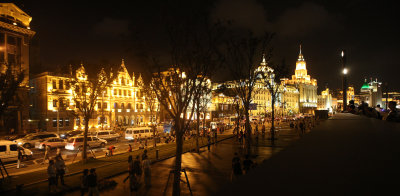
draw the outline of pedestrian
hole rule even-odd
[[[142,165],[144,174],[144,181],[145,185],[147,188],[151,186],[151,176],[150,161],[146,155],[142,161]]]
[[[56,157],[60,157],[62,160],[61,149],[59,146],[57,149]]]
[[[15,129],[13,128],[11,128],[10,133],[12,136],[15,132]]]
[[[142,173],[142,171],[141,164],[139,159],[139,155],[137,155],[136,158],[133,163],[133,169],[135,177],[135,188],[133,189],[137,190],[138,186],[139,186]]]
[[[215,144],[217,144],[217,132],[215,132],[214,135]]]
[[[210,150],[211,139],[209,133],[207,136],[207,146],[209,152]]]
[[[146,148],[143,152],[142,156],[141,157],[143,161],[144,157],[147,157],[147,150]]]
[[[50,146],[46,145],[45,148],[44,159],[42,164],[44,164],[46,160],[49,160],[50,161],[49,155],[50,151]]]
[[[145,138],[145,143],[144,141],[145,147],[147,149],[148,140],[146,136]]]
[[[250,158],[249,160],[249,156],[248,153],[245,157],[245,160],[243,162],[243,168],[245,172],[245,174],[247,174],[252,166],[253,166],[253,162]]]
[[[108,147],[108,156],[113,156],[113,150],[116,148],[112,145]]]
[[[388,105],[388,106],[390,110],[390,111],[387,117],[386,116],[386,121],[396,122],[400,122],[400,113],[396,108],[396,104],[398,104],[394,101],[390,101]]]
[[[88,186],[88,195],[91,196],[98,196],[99,194],[97,180],[97,175],[95,171],[95,168],[91,168],[90,170],[90,174],[87,176]]]
[[[89,171],[88,169],[84,169],[83,171],[83,175],[80,178],[81,185],[80,190],[81,196],[83,196],[88,190],[88,175]]]
[[[49,191],[50,193],[54,193],[56,190],[56,168],[54,162],[54,160],[49,160],[49,165],[47,169],[48,179],[48,185]]]
[[[128,152],[132,152],[132,147],[130,143],[129,145]]]
[[[124,183],[128,178],[130,182],[129,183],[130,191],[131,191],[135,190],[136,184],[135,174],[134,167],[134,162],[131,154],[128,158],[128,173],[129,173],[127,177],[124,179]]]
[[[58,185],[58,179],[60,179],[61,184],[64,185],[65,185],[64,181],[65,167],[66,167],[65,164],[64,160],[61,157],[57,156],[56,159],[55,163],[56,171],[56,185]]]
[[[23,154],[25,154],[24,149],[22,147],[18,147],[18,156],[17,165],[17,169],[18,169],[23,165],[21,164],[23,160]]]
[[[232,174],[231,181],[232,181],[238,177],[238,176],[242,175],[242,170],[240,162],[240,159],[237,152],[236,153],[235,151],[234,156],[232,160]]]

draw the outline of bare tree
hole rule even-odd
[[[78,117],[82,116],[85,129],[84,130],[84,137],[82,157],[83,162],[87,162],[87,138],[89,127],[89,122],[92,118],[94,114],[96,105],[98,100],[97,100],[107,88],[115,78],[118,75],[114,73],[107,75],[104,69],[102,69],[96,74],[92,75],[88,75],[82,65],[77,71],[71,82],[71,86],[73,98],[76,107],[74,113],[74,115]]]
[[[174,122],[173,126],[176,138],[176,155],[174,172],[173,195],[180,195],[180,183],[183,136],[188,129],[195,111],[195,105],[197,98],[204,92],[196,90],[203,85],[217,64],[222,64],[217,51],[217,47],[219,31],[218,25],[208,25],[208,21],[204,18],[199,19],[197,18],[193,20],[173,21],[171,25],[167,26],[167,30],[171,51],[168,53],[171,60],[168,64],[171,66],[161,66],[157,60],[153,61],[152,71],[153,75],[152,80],[154,84],[153,90],[162,107]]]
[[[269,45],[272,37],[270,34],[266,34],[260,37],[257,37],[250,33],[245,36],[238,36],[232,35],[228,36],[226,43],[226,64],[234,80],[234,87],[232,88],[240,99],[243,105],[243,109],[246,120],[245,124],[246,144],[248,150],[250,150],[251,138],[251,129],[249,112],[251,105],[252,101],[252,97],[257,91],[256,85],[260,77],[257,71],[261,57]]]
[[[212,99],[210,99],[211,87],[211,81],[205,77],[200,77],[200,81],[197,84],[197,88],[196,86],[195,93],[194,106],[196,109],[196,122],[197,120],[196,127],[196,152],[199,153],[199,147],[200,127],[200,112],[203,112],[203,120],[204,118],[203,126],[204,128],[206,117],[206,113],[209,101]]]
[[[271,97],[271,129],[270,128],[271,134],[271,138],[270,138],[273,142],[275,139],[275,128],[274,124],[275,116],[275,102],[276,102],[280,92],[282,92],[282,87],[283,89],[282,83],[283,83],[281,79],[286,77],[288,73],[287,67],[284,60],[280,65],[278,64],[271,64],[267,67],[266,71],[260,73],[262,76],[262,81],[269,92]]]
[[[142,90],[145,96],[145,103],[149,113],[149,115],[151,126],[153,130],[154,148],[156,147],[156,138],[157,140],[156,131],[156,127],[158,119],[157,117],[160,110],[160,105],[158,104],[157,97],[154,91],[152,90],[155,88],[153,82],[151,81],[146,84],[145,83]]]

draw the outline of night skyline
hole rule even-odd
[[[293,74],[299,50],[299,44],[303,45],[303,52],[310,75],[317,79],[320,92],[324,89],[326,82],[330,88],[336,89],[341,87],[340,66],[340,51],[344,49],[348,52],[349,83],[354,85],[356,91],[359,91],[365,77],[369,80],[370,76],[380,81],[389,83],[391,90],[400,90],[396,86],[396,74],[399,70],[396,61],[396,53],[400,50],[396,46],[399,42],[398,31],[395,27],[394,7],[387,3],[375,4],[358,1],[342,1],[338,2],[318,1],[297,1],[283,2],[249,1],[236,0],[232,1],[220,0],[197,3],[196,8],[207,13],[211,22],[221,18],[234,21],[234,26],[251,30],[257,34],[263,31],[275,32],[273,59],[278,60],[284,58],[289,66],[290,74]],[[25,2],[15,2],[22,9],[33,18],[31,25],[32,30],[37,32],[32,42],[32,54],[34,58],[31,64],[31,70],[37,73],[44,71],[55,71],[57,66],[65,66],[71,63],[83,62],[87,64],[109,64],[118,65],[123,58],[130,73],[144,72],[145,62],[144,56],[162,54],[165,48],[162,17],[167,4],[156,1],[136,3],[133,7],[124,2],[111,4],[101,3],[92,4],[72,3],[63,5],[50,2],[43,3]],[[176,10],[183,10],[191,6],[179,4]]]

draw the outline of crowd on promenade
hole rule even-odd
[[[351,100],[347,108],[347,112],[354,114],[363,115],[372,118],[374,118],[391,122],[400,122],[400,112],[396,107],[397,103],[394,101],[390,101],[388,104],[389,111],[382,108],[378,104],[375,108],[373,107],[369,107],[368,103],[362,102],[357,108],[355,105],[353,100]]]

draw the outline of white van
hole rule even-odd
[[[136,128],[127,128],[125,132],[125,139],[130,140],[138,139],[139,137],[142,138],[150,138],[154,135],[153,134],[152,128],[148,127],[138,127]]]
[[[23,148],[24,147],[19,147],[17,143],[11,141],[5,140],[0,140],[0,158],[3,162],[16,161],[18,158],[18,148],[22,148],[23,150],[23,159],[31,159],[33,154],[31,150]]]

